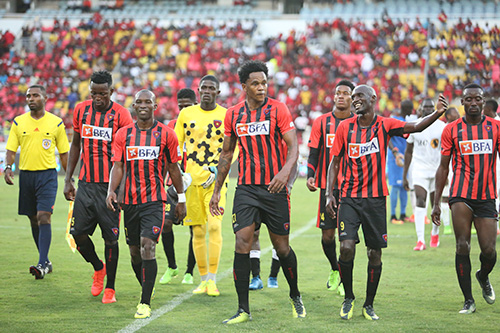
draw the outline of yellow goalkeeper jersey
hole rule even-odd
[[[177,135],[181,152],[185,144],[186,158],[186,172],[190,173],[192,177],[192,185],[200,185],[206,181],[211,172],[203,169],[204,166],[217,166],[222,149],[224,136],[224,120],[227,109],[217,104],[215,109],[210,111],[203,110],[199,105],[195,105],[182,109],[178,117],[175,127],[175,131]]]

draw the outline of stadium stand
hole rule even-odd
[[[411,98],[417,103],[425,94],[431,97],[442,91],[449,99],[456,98],[465,82],[475,82],[484,86],[489,97],[500,97],[500,30],[496,24],[464,18],[452,19],[455,12],[452,8],[469,9],[470,2],[458,1],[438,7],[429,1],[429,19],[412,18],[398,19],[398,12],[377,12],[373,19],[351,19],[358,16],[359,0],[327,5],[319,1],[314,6],[304,7],[301,18],[309,11],[323,15],[326,7],[332,10],[324,19],[311,18],[305,31],[280,34],[265,39],[259,30],[259,20],[275,12],[248,5],[218,6],[197,1],[189,5],[184,1],[155,2],[147,1],[125,1],[120,8],[104,8],[93,14],[81,14],[81,8],[74,8],[70,2],[59,2],[59,9],[39,8],[28,12],[24,18],[30,22],[17,35],[4,33],[0,43],[0,95],[5,105],[0,111],[1,124],[8,128],[10,119],[24,111],[24,93],[28,85],[38,83],[47,85],[49,89],[48,107],[61,116],[70,124],[73,105],[87,97],[89,76],[93,69],[104,68],[114,72],[116,87],[115,100],[129,107],[134,92],[142,88],[152,89],[159,98],[158,118],[169,119],[176,117],[175,92],[180,88],[197,86],[198,79],[206,73],[213,73],[221,79],[221,103],[229,107],[241,98],[236,69],[243,59],[254,58],[267,61],[273,78],[269,93],[287,103],[295,117],[305,113],[312,119],[332,106],[331,92],[338,80],[345,77],[357,83],[368,83],[374,86],[380,96],[378,110],[387,116],[404,98]],[[474,15],[480,12],[487,17],[486,8],[495,13],[499,5],[488,1],[483,3],[484,9],[474,9]],[[161,13],[180,15],[190,20],[174,20],[150,18]],[[371,3],[375,8],[392,5],[391,0]],[[437,18],[443,7],[449,13],[444,23]],[[426,63],[428,67],[426,94],[424,88]],[[412,1],[402,1],[409,9],[414,5]]]

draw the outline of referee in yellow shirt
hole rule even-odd
[[[52,272],[52,265],[48,258],[48,254],[51,241],[51,217],[56,197],[58,183],[56,167],[55,150],[57,146],[62,167],[66,170],[69,145],[62,119],[46,111],[45,106],[47,98],[45,86],[33,85],[27,90],[26,99],[30,112],[17,117],[13,121],[7,144],[6,163],[4,178],[8,185],[14,185],[14,175],[12,168],[18,147],[21,147],[19,167],[20,171],[19,184],[19,198],[18,215],[27,215],[30,219],[33,237],[39,252],[39,259],[38,264],[30,267],[30,272],[37,279],[43,279],[46,274]]]

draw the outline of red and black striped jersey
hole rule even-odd
[[[336,131],[341,121],[355,116],[352,113],[348,118],[342,119],[337,118],[333,112],[329,112],[322,115],[315,119],[312,126],[308,147],[319,150],[318,160],[313,162],[314,161],[308,161],[308,166],[315,170],[315,186],[325,190],[326,187],[326,179],[329,165],[332,157],[331,150],[332,149]],[[334,184],[334,189],[339,189],[343,177],[342,176],[343,172],[339,170],[339,175],[337,184]],[[316,162],[316,166],[312,164]]]
[[[496,199],[496,157],[499,151],[500,139],[500,122],[488,117],[483,116],[481,122],[477,124],[468,124],[463,117],[445,126],[441,139],[441,151],[442,155],[451,156],[453,176],[450,188],[450,197],[458,197],[479,200]]]
[[[228,109],[224,120],[225,132],[225,136],[234,136],[238,138],[239,151],[238,160],[238,169],[239,173],[238,184],[264,185],[268,185],[274,177],[282,168],[286,161],[287,149],[286,143],[283,139],[283,135],[289,131],[295,128],[291,115],[286,105],[276,100],[267,97],[262,106],[255,110],[250,110],[245,100]]]
[[[176,134],[172,129],[161,123],[155,120],[154,124],[150,129],[144,130],[139,129],[135,123],[125,127],[119,130],[113,143],[113,162],[120,161],[125,163],[126,177],[124,194],[124,204],[140,204],[155,201],[166,201],[166,192],[164,186],[164,180],[163,171],[167,163],[177,163],[181,158]]]
[[[358,121],[358,117],[353,117],[341,122],[337,129],[336,135],[331,153],[332,155],[343,157],[341,170],[344,170],[344,179],[341,188],[342,192],[341,197],[350,197],[363,198],[387,196],[388,192],[385,167],[386,169],[387,146],[388,142],[392,136],[403,136],[403,130],[406,122],[392,118],[387,118],[376,115],[371,125],[367,127],[361,127]]]
[[[109,175],[112,165],[111,160],[112,146],[112,142],[116,133],[119,129],[132,123],[133,121],[129,111],[119,104],[112,102],[110,106],[105,112],[101,112],[94,109],[92,105],[92,101],[88,100],[80,103],[75,107],[73,118],[73,130],[81,135],[81,155],[80,153],[81,166],[79,177],[80,181],[99,183],[105,183],[109,182]]]

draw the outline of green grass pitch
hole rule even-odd
[[[52,243],[50,256],[55,271],[42,280],[35,280],[29,273],[28,268],[37,262],[37,253],[32,237],[27,217],[17,215],[18,176],[14,187],[0,184],[0,332],[23,332],[35,330],[43,332],[114,332],[118,331],[177,332],[271,331],[294,332],[329,332],[337,330],[351,332],[404,332],[427,331],[452,332],[463,331],[490,332],[499,330],[500,304],[489,305],[483,300],[478,283],[472,274],[472,287],[478,311],[472,315],[458,315],[464,301],[456,279],[454,263],[454,239],[452,235],[441,236],[440,248],[416,252],[412,250],[416,240],[414,224],[388,225],[388,248],[383,251],[383,268],[381,280],[374,306],[381,319],[371,323],[362,317],[361,309],[365,296],[367,262],[364,241],[358,244],[354,270],[354,290],[356,297],[353,320],[344,321],[339,318],[341,297],[325,288],[329,267],[320,244],[321,231],[314,227],[319,193],[310,193],[306,188],[304,179],[297,180],[292,195],[291,244],[297,254],[299,267],[299,286],[307,312],[307,319],[293,319],[286,280],[280,271],[278,289],[264,289],[250,292],[250,305],[254,321],[230,327],[222,326],[221,321],[233,315],[237,309],[237,300],[232,278],[232,267],[234,244],[230,215],[236,179],[231,179],[226,215],[223,221],[223,246],[218,275],[218,287],[222,295],[214,299],[205,295],[192,295],[191,291],[200,280],[195,267],[195,285],[189,286],[180,284],[185,268],[189,232],[186,227],[174,226],[177,261],[181,273],[168,285],[156,284],[156,296],[152,303],[153,315],[152,320],[134,320],[133,316],[140,296],[140,287],[132,271],[127,247],[121,229],[119,262],[116,286],[117,304],[101,304],[102,296],[93,297],[90,292],[92,268],[79,254],[71,252],[64,238],[68,205],[63,196],[61,182],[52,222]],[[264,226],[261,236],[261,267],[265,285],[271,260],[269,237]],[[472,236],[471,257],[473,274],[479,267],[479,249],[476,236]],[[157,248],[158,281],[168,265],[160,242]],[[490,276],[493,286],[500,292],[500,268],[496,267]],[[99,228],[93,237],[99,256],[103,255],[103,243]],[[429,244],[431,225],[426,225],[426,239]]]

